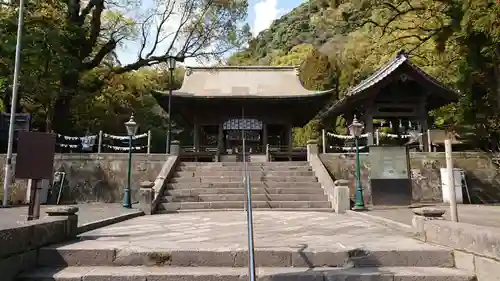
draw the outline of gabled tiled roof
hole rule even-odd
[[[175,96],[205,98],[285,98],[304,97],[328,94],[333,90],[317,92],[305,89],[299,80],[297,68],[292,66],[281,67],[265,66],[225,66],[223,67],[193,67],[187,68],[183,84],[181,88],[173,93]]]
[[[405,67],[406,72],[412,72],[420,77],[427,84],[423,87],[431,88],[433,94],[439,95],[444,100],[451,102],[457,101],[458,97],[458,93],[448,88],[416,66],[411,63],[407,55],[404,51],[400,51],[396,57],[381,67],[374,73],[370,76],[362,81],[356,86],[349,89],[344,97],[336,102],[322,114],[322,118],[333,112],[338,113],[346,104],[350,103],[359,98],[370,89],[390,76],[401,68]]]

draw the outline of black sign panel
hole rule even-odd
[[[31,126],[31,116],[30,114],[22,113],[15,113],[14,131],[29,131]],[[1,116],[0,121],[0,129],[3,130],[8,131],[10,123],[10,114],[8,113],[2,113],[0,116]]]
[[[37,180],[46,179],[51,179],[53,175],[53,170],[56,140],[56,135],[51,133],[29,132],[19,132],[19,137],[17,153],[15,164],[15,177],[19,179],[33,179]]]

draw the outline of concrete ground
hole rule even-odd
[[[129,209],[123,208],[121,204],[109,203],[87,203],[74,205],[79,208],[78,215],[78,226],[80,227],[101,221],[121,216],[135,214],[139,212],[137,209]],[[19,206],[21,207],[0,208],[0,228],[8,227],[27,220],[28,208],[27,206]],[[47,205],[41,205],[40,216],[42,217],[46,216],[45,210],[54,206]]]
[[[458,206],[458,216],[459,222],[484,226],[495,227],[500,228],[500,206],[496,205],[475,205],[463,204]],[[411,208],[405,207],[378,207],[364,213],[367,214],[365,215],[378,217],[390,220],[412,226],[412,219],[414,214]],[[450,220],[450,209],[449,205],[443,204],[437,205],[426,205],[428,206],[435,207],[446,210],[445,217],[446,219]]]

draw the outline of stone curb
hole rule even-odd
[[[346,210],[346,214],[352,216],[350,217],[355,217],[363,219],[368,219],[375,222],[376,223],[386,227],[402,231],[409,234],[415,234],[415,231],[412,225],[410,225],[402,223],[389,219],[374,215],[369,214],[369,210],[368,212],[358,212],[350,210]]]
[[[145,215],[143,211],[138,210],[138,211],[133,212],[124,214],[99,220],[86,223],[79,226],[78,225],[77,234],[79,234],[93,230],[113,224],[128,220],[134,218]]]

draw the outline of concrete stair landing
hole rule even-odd
[[[182,162],[178,165],[176,173],[169,183],[162,199],[162,203],[158,211],[162,213],[209,210],[236,210],[245,208],[246,194],[246,188],[243,181],[244,164],[235,162],[221,163]],[[249,162],[247,165],[251,181],[253,206],[256,209],[266,209],[295,210],[299,209],[332,212],[331,204],[317,180],[308,162],[278,162],[256,163]]]

